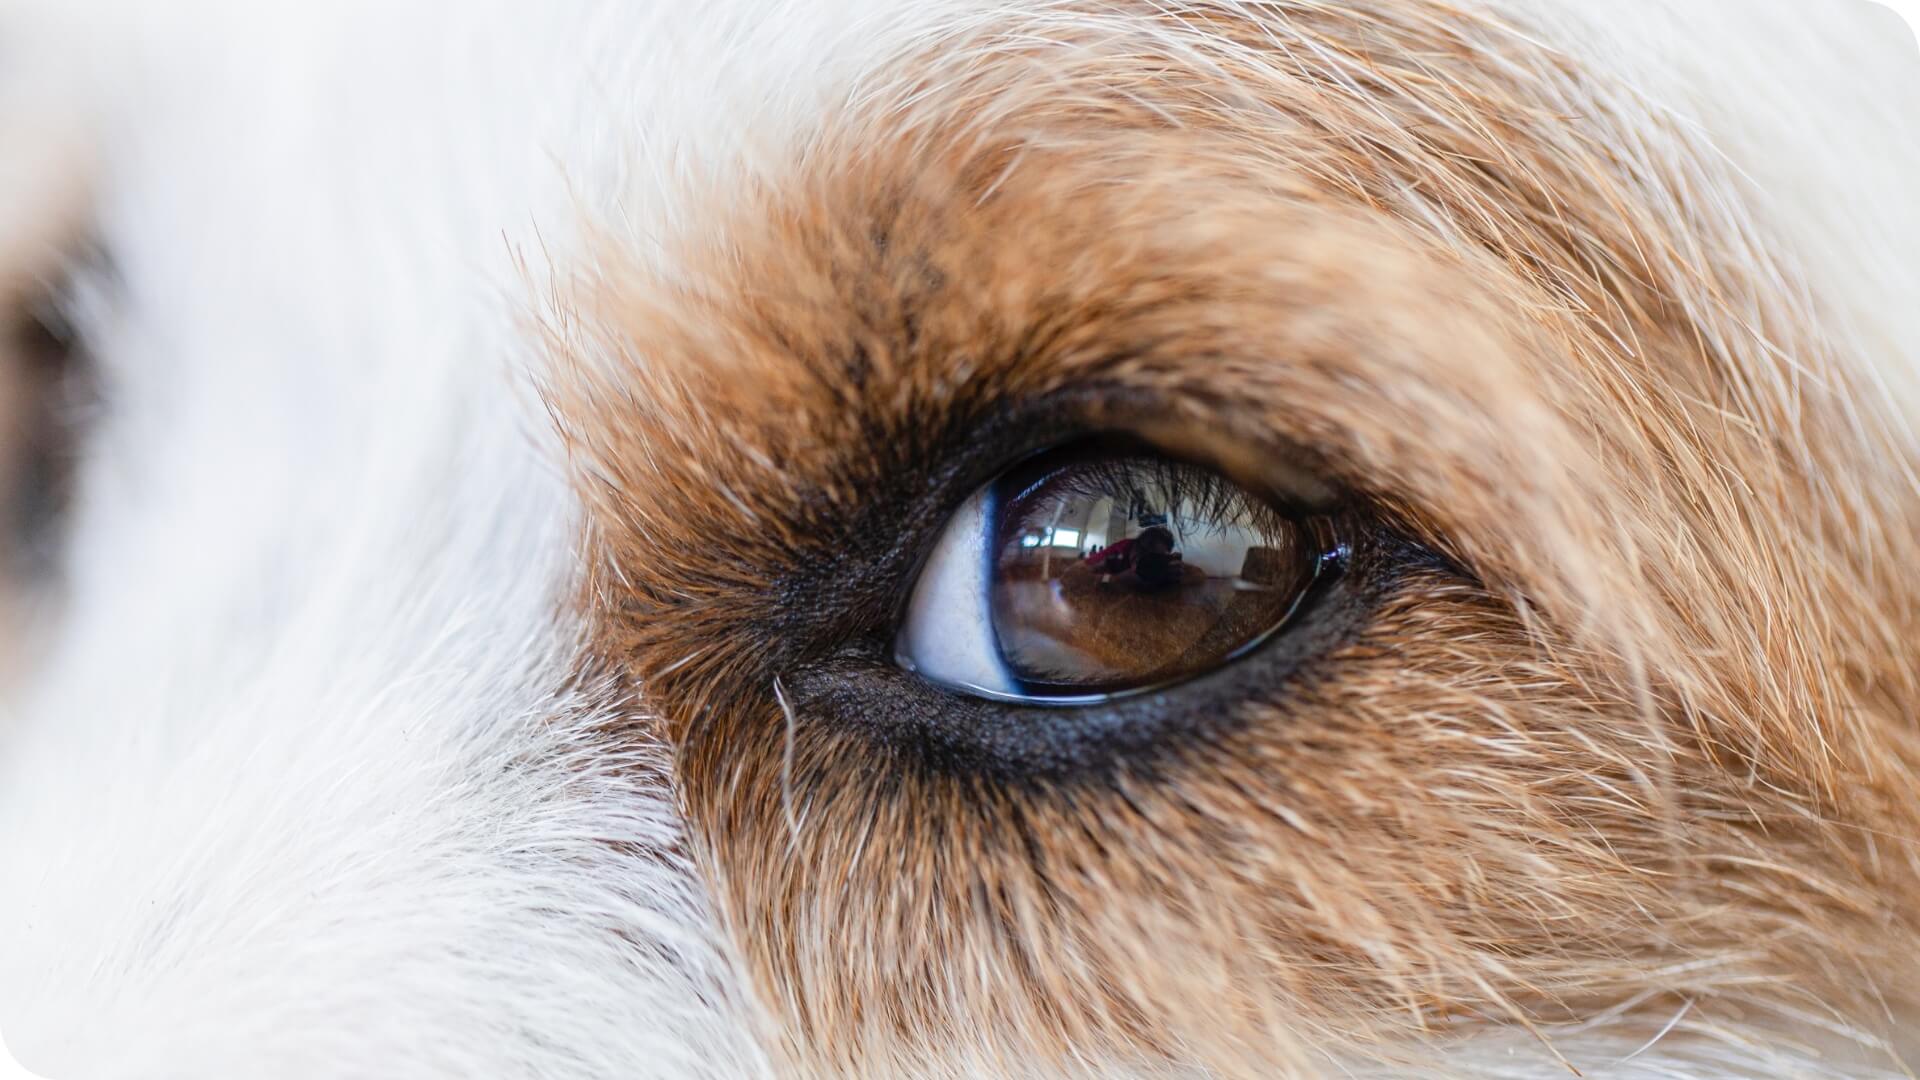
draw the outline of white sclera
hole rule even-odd
[[[1000,697],[1015,696],[1019,689],[1002,663],[989,604],[988,576],[991,572],[988,556],[991,498],[989,486],[975,493],[949,520],[916,584],[896,646],[898,663],[936,683]]]

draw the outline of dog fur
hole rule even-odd
[[[16,281],[61,281],[101,405],[84,423],[57,574],[23,584],[33,613],[0,732],[0,856],[21,883],[0,893],[0,1028],[26,1064],[52,1077],[278,1075],[1902,1076],[1920,1059],[1920,731],[1915,730],[1920,319],[1913,44],[1884,12],[1853,6],[1401,0],[1199,2],[558,4],[264,6],[206,1],[164,14],[104,3],[5,11],[0,28],[35,58],[11,109],[27,123],[58,109],[80,149],[30,157],[4,215],[86,244],[7,243]],[[1339,489],[1379,537],[1340,630],[1293,670],[1196,682],[1174,722],[1021,764],[940,752],[943,725],[1017,723],[931,691],[880,653],[918,559],[956,504],[1012,456],[1088,430],[1131,430],[1257,487],[1303,471]]]

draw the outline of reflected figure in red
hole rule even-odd
[[[1083,560],[1100,573],[1116,576],[1132,571],[1140,585],[1158,588],[1181,580],[1183,567],[1181,554],[1175,549],[1176,541],[1170,530],[1163,526],[1152,526],[1136,537],[1119,540],[1108,546],[1090,551]]]

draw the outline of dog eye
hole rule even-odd
[[[1323,520],[1255,494],[1210,469],[1172,459],[1146,448],[1087,445],[1050,452],[1006,471],[973,494],[948,523],[914,586],[895,649],[899,664],[934,682],[983,697],[1039,704],[1087,704],[1201,675],[1249,651],[1282,629],[1338,548]]]

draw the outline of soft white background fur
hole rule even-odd
[[[86,468],[66,609],[49,627],[35,677],[0,710],[0,1015],[13,1051],[58,1077],[346,1076],[746,1076],[763,1070],[753,1014],[684,864],[613,850],[669,844],[677,827],[648,746],[617,762],[581,740],[592,716],[564,686],[577,634],[560,616],[573,571],[574,510],[532,387],[538,364],[523,324],[549,271],[574,266],[581,221],[619,222],[622,242],[646,248],[685,179],[744,155],[777,155],[857,94],[859,76],[896,51],[994,11],[990,0],[714,0],[706,5],[598,0],[299,4],[237,0],[7,0],[0,8],[0,132],[66,130],[95,178],[98,223],[117,262],[92,324],[109,392]],[[1775,227],[1905,400],[1920,402],[1920,211],[1913,196],[1920,149],[1893,121],[1920,111],[1920,69],[1891,17],[1850,0],[1694,0],[1602,5],[1589,0],[1509,0],[1557,28],[1554,37],[1711,132],[1774,205]],[[1815,1056],[1596,1026],[1583,1060],[1621,1062],[1591,1075],[1637,1078],[1824,1074]],[[1565,1075],[1518,1033],[1463,1048],[1466,1075]],[[0,169],[3,197],[39,156]]]

